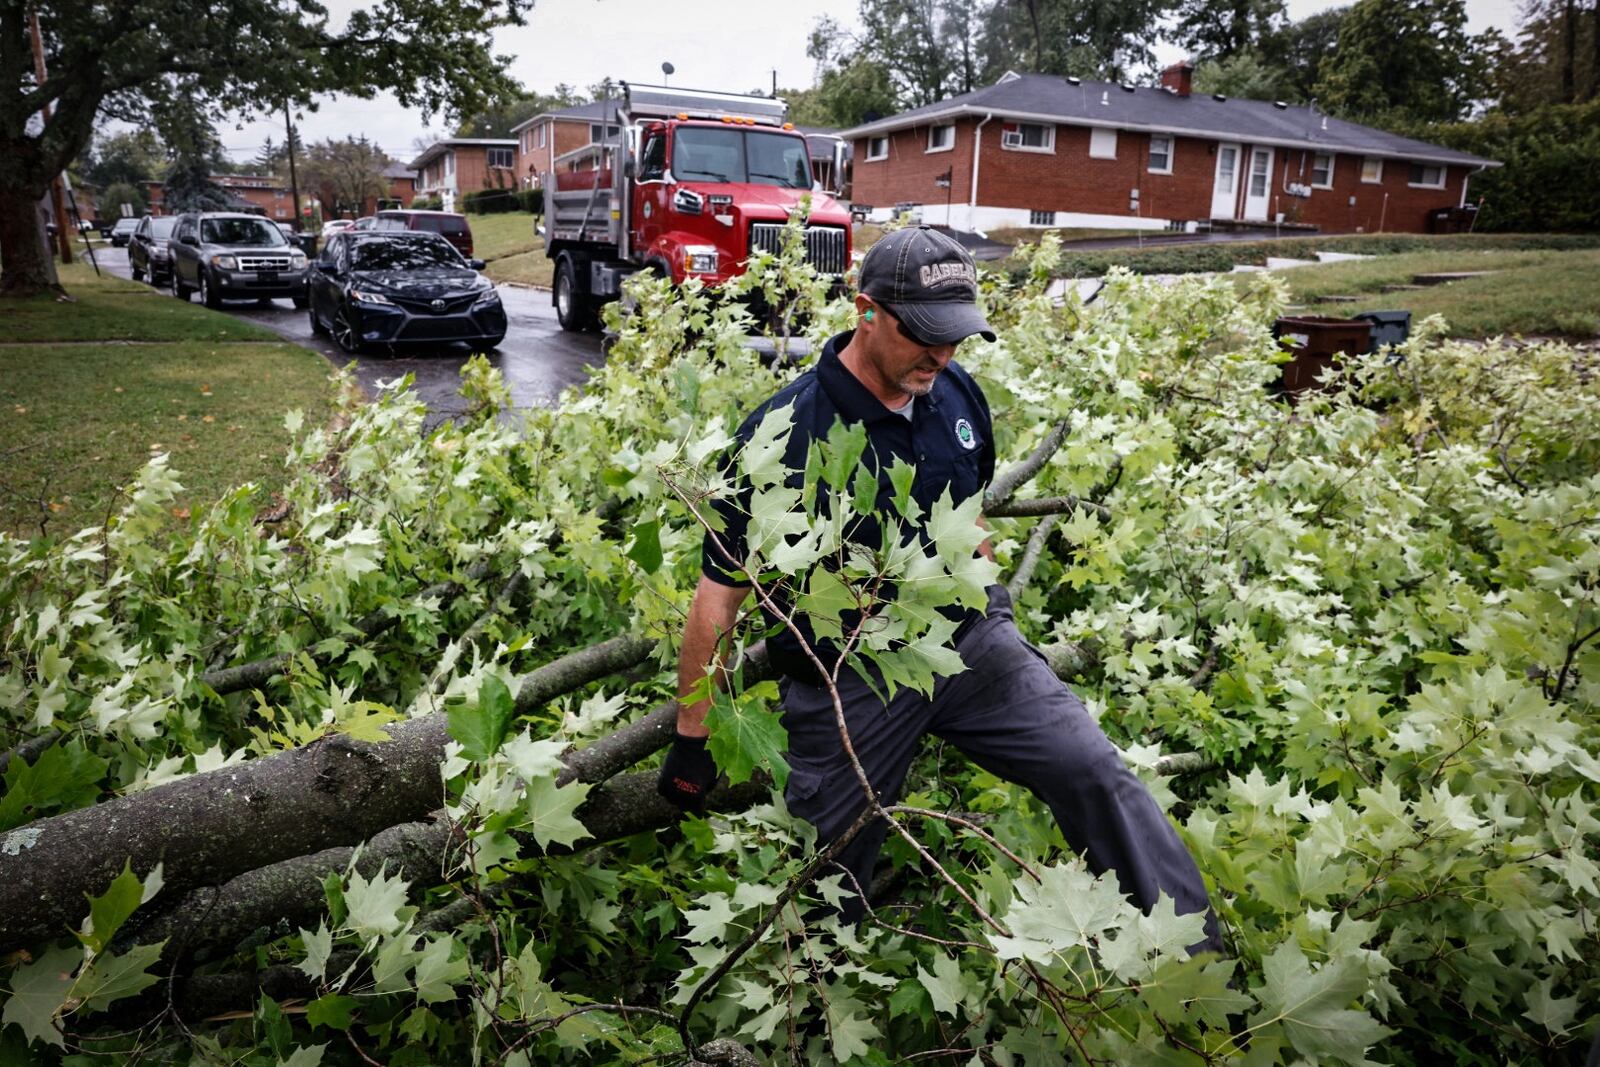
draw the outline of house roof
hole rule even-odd
[[[543,119],[590,122],[603,120],[608,104],[611,110],[611,118],[615,120],[615,111],[621,100],[615,98],[608,101],[597,101],[551,111],[542,112],[518,124],[510,132],[515,134]]]
[[[503,147],[516,148],[517,140],[513,138],[502,139],[490,138],[450,138],[434,142],[420,155],[406,166],[412,170],[420,170],[429,162],[447,151],[467,147]]]
[[[853,139],[969,116],[1065,123],[1234,140],[1319,151],[1340,151],[1380,157],[1477,166],[1500,166],[1496,161],[1334,118],[1304,106],[1281,105],[1266,101],[1226,98],[1197,93],[1184,98],[1165,88],[1084,80],[1076,84],[1060,76],[1009,73],[996,84],[842,131],[841,136]]]
[[[389,179],[416,179],[416,174],[414,168],[407,164],[396,161],[392,161],[383,168],[382,177]]]

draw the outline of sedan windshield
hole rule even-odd
[[[208,218],[201,221],[201,238],[203,243],[230,246],[257,247],[279,247],[287,243],[281,231],[274,225],[262,219],[246,218]]]
[[[764,131],[682,126],[675,131],[672,168],[674,177],[681,181],[738,182],[775,185],[787,188],[810,189],[812,179],[806,143],[803,137]]]
[[[450,244],[441,238],[425,238],[364,240],[355,245],[354,269],[365,271],[411,271],[449,268],[462,269],[465,265],[461,257]]]

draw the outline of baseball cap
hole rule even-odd
[[[860,265],[859,292],[882,305],[918,337],[933,345],[953,344],[977,333],[992,342],[997,338],[977,304],[976,268],[968,252],[953,238],[929,226],[906,227],[886,235],[869,249]]]

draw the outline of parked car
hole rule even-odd
[[[225,300],[268,300],[278,297],[290,297],[298,309],[306,306],[305,280],[308,257],[291,243],[274,223],[255,215],[226,212],[204,212],[179,215],[173,238],[169,242],[172,263],[171,282],[173,294],[184,301],[195,291],[208,307],[219,308]]]
[[[354,231],[365,231],[373,229],[376,220],[375,216],[365,216],[356,220],[352,228]]]
[[[109,235],[113,247],[123,247],[128,245],[133,233],[139,225],[139,220],[131,217],[118,218]]]
[[[287,222],[279,221],[275,223],[292,245],[300,248],[309,258],[315,255],[318,242],[316,235],[299,231],[293,224]]]
[[[139,223],[128,245],[128,257],[133,280],[140,281],[147,277],[152,285],[159,285],[169,277],[171,263],[169,243],[177,221],[175,217],[168,216],[158,217],[146,215]]]
[[[403,230],[438,233],[451,243],[463,257],[471,257],[473,253],[473,239],[470,227],[464,215],[440,211],[401,209],[379,211],[373,228],[381,233]]]
[[[331,219],[324,223],[320,236],[324,240],[336,233],[343,232],[350,229],[354,226],[353,220],[345,219]]]
[[[369,345],[396,345],[421,342],[464,342],[490,349],[502,342],[507,328],[506,314],[492,282],[480,274],[482,261],[465,259],[442,236],[430,233],[349,233],[334,235],[310,269],[307,284],[310,324],[314,334],[330,335],[343,351],[354,353]]]

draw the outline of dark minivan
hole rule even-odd
[[[450,242],[463,257],[470,258],[473,252],[473,237],[465,215],[440,211],[401,209],[379,211],[370,229],[377,232],[418,231],[437,233]]]

